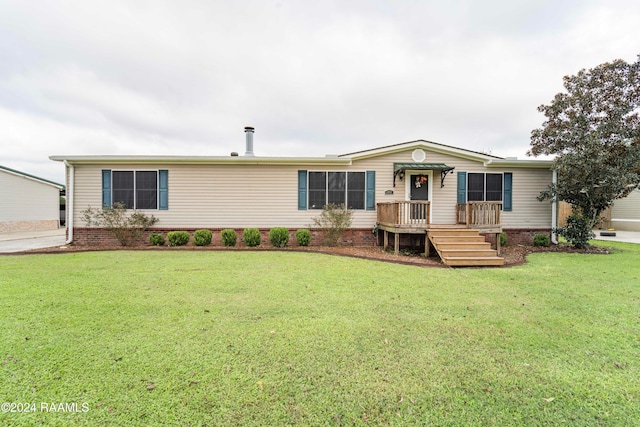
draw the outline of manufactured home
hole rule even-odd
[[[0,165],[0,233],[48,230],[60,228],[60,194],[65,189],[63,185],[23,172],[6,167]]]
[[[105,239],[103,230],[89,228],[82,222],[82,212],[89,207],[111,206],[115,202],[122,202],[129,208],[152,214],[160,220],[153,228],[159,231],[256,227],[265,230],[273,227],[308,228],[325,204],[343,204],[354,212],[352,227],[345,236],[354,245],[374,243],[372,231],[377,229],[381,245],[393,241],[396,251],[401,238],[421,236],[429,247],[428,233],[448,229],[466,229],[495,238],[495,233],[506,232],[511,242],[531,242],[534,234],[551,232],[554,217],[551,203],[537,201],[536,196],[553,181],[552,161],[504,158],[423,140],[413,141],[361,151],[323,157],[260,157],[253,153],[253,128],[246,128],[246,151],[244,155],[216,156],[160,156],[148,155],[126,156],[51,156],[51,160],[65,162],[68,193],[68,239],[78,244],[85,244],[100,235]]]

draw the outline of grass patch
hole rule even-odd
[[[0,423],[11,425],[419,425],[640,425],[640,288],[639,245],[606,243],[617,249],[612,255],[534,254],[526,266],[497,269],[430,269],[307,253],[257,252],[161,252],[125,251],[0,257],[0,401],[12,402],[58,402],[88,403],[87,413],[0,413]]]

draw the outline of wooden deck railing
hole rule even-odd
[[[398,201],[396,202],[377,203],[377,207],[378,211],[377,220],[381,225],[398,226],[418,226],[430,224],[430,201]]]
[[[457,204],[456,211],[457,224],[465,224],[469,227],[476,228],[499,226],[501,222],[500,217],[502,202],[496,202],[475,201],[462,204]]]

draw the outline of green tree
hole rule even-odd
[[[577,75],[564,77],[565,92],[557,94],[549,105],[541,105],[537,109],[547,117],[541,128],[532,131],[529,155],[555,155],[554,167],[558,173],[558,183],[550,186],[538,196],[539,200],[558,198],[573,205],[575,213],[584,218],[585,232],[589,233],[599,220],[601,213],[617,199],[626,196],[640,184],[640,55],[638,60],[630,64],[620,59],[602,64],[592,69],[579,71]],[[557,230],[563,235],[563,228]]]

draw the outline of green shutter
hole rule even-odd
[[[307,170],[298,170],[298,210],[307,210]]]
[[[158,188],[159,200],[158,208],[161,210],[168,210],[168,170],[159,170],[159,184]]]
[[[457,172],[457,203],[462,204],[466,203],[467,199],[466,194],[467,172]]]
[[[503,197],[503,211],[512,211],[512,173],[504,173],[503,192],[504,192]]]
[[[112,194],[111,189],[111,170],[102,170],[102,208],[111,208],[112,206],[111,198]]]
[[[375,171],[371,170],[366,172],[366,210],[375,210],[376,206],[375,201]]]

